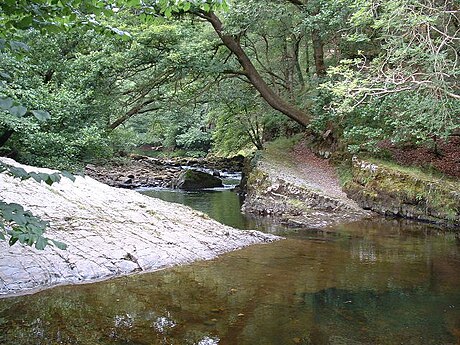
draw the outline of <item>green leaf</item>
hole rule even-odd
[[[29,174],[31,178],[35,180],[37,182],[41,182],[42,179],[41,178],[39,174],[34,172],[30,172]]]
[[[67,248],[67,244],[64,243],[59,241],[53,240],[51,238],[51,242],[58,248],[62,250],[66,250]]]
[[[51,117],[51,116],[48,111],[42,110],[31,110],[31,113],[40,121],[45,121],[50,119]]]
[[[21,117],[25,115],[27,111],[27,108],[21,105],[17,105],[19,106],[14,106],[9,109],[10,114],[17,117]]]
[[[7,110],[11,108],[13,105],[13,99],[12,99],[8,97],[3,97],[5,98],[0,98],[0,108]]]
[[[65,177],[69,179],[73,182],[77,179],[76,178],[74,175],[67,171],[61,171],[60,174]]]
[[[29,16],[25,17],[18,22],[17,22],[15,26],[20,29],[26,29],[30,27],[32,23],[33,19],[33,17],[32,16]]]
[[[11,40],[13,41],[9,41],[10,46],[13,51],[21,51],[21,50],[26,52],[30,50],[30,47],[26,44],[22,42]]]
[[[38,173],[39,177],[40,177],[40,181],[37,182],[39,182],[48,180],[49,176],[49,174],[43,173]]]
[[[56,182],[59,182],[60,180],[60,175],[56,173],[55,173],[47,176],[44,180],[46,184],[51,185]]]
[[[11,80],[11,75],[6,72],[1,71],[0,73],[0,77],[5,80]]]
[[[23,180],[27,179],[31,177],[24,169],[19,167],[15,167],[9,166],[7,169],[8,173],[14,177],[19,178],[22,180]]]
[[[11,246],[15,244],[18,240],[18,238],[16,237],[11,237],[9,240],[9,245]]]
[[[39,250],[43,250],[46,246],[48,243],[47,239],[43,237],[39,237],[36,242],[35,244],[35,248]]]

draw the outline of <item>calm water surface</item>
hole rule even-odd
[[[55,288],[32,295],[0,300],[0,344],[115,344],[250,345],[329,344],[333,345],[384,344],[460,345],[460,240],[454,233],[436,231],[425,226],[413,226],[392,221],[376,220],[349,224],[321,231],[302,229],[283,232],[289,239],[270,244],[258,245],[224,255],[218,259],[141,275],[130,276],[99,283]],[[244,228],[255,223],[240,216],[238,196],[228,190],[183,194],[161,190],[162,198],[194,206],[227,223]]]

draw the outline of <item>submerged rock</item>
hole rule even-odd
[[[210,259],[220,254],[252,244],[272,241],[279,238],[274,236],[255,231],[242,231],[225,226],[190,208],[145,196],[130,190],[113,188],[90,178],[77,176],[74,183],[65,178],[51,186],[31,180],[21,181],[5,174],[0,174],[0,199],[6,202],[22,204],[25,209],[51,223],[45,236],[68,244],[67,250],[62,250],[49,246],[43,251],[17,244],[11,247],[4,241],[0,241],[0,295],[4,295],[62,284],[85,282],[141,271],[150,271],[197,260]],[[35,171],[49,173],[54,171],[20,165],[10,159],[0,158],[4,163],[21,167],[28,171]]]
[[[214,176],[211,174],[205,172],[194,170],[185,170],[179,174],[179,176],[173,182],[173,187],[175,188],[187,190],[197,190],[207,188],[223,187],[222,180],[218,177]]]

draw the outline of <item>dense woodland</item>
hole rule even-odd
[[[179,3],[164,1],[42,1],[6,1],[1,4],[0,78],[1,133],[0,142],[2,152],[28,164],[58,168],[78,169],[84,162],[110,158],[142,144],[149,144],[186,155],[201,156],[210,153],[229,155],[252,146],[262,149],[265,141],[305,130],[331,140],[342,150],[350,152],[371,152],[379,149],[378,143],[387,138],[394,142],[419,144],[452,135],[459,126],[460,94],[459,78],[460,26],[459,5],[454,0],[310,1],[273,1],[257,0],[222,3],[184,1]]]
[[[459,134],[460,118],[460,5],[457,0],[286,0],[179,1],[157,0],[148,1],[42,0],[7,0],[0,3],[0,152],[26,164],[78,171],[88,162],[100,162],[125,155],[143,144],[161,147],[163,154],[194,156],[216,155],[231,156],[243,150],[262,149],[267,141],[301,132],[327,142],[331,149],[346,153],[378,154],[384,141],[399,145],[431,145]]]

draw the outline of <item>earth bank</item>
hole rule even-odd
[[[258,152],[245,166],[243,182],[246,194],[243,210],[249,213],[271,217],[275,220],[292,227],[319,228],[343,222],[350,222],[372,215],[360,207],[342,191],[334,167],[326,160],[318,157],[311,151],[306,143],[300,142],[294,148],[284,149],[270,148],[263,152]]]
[[[352,164],[352,179],[345,184],[344,189],[349,197],[353,199],[362,207],[384,215],[401,217],[456,227],[460,227],[460,183],[451,179],[431,176],[407,169],[382,163],[377,163],[360,159],[354,156]]]

